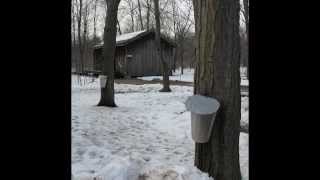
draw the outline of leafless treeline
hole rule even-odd
[[[106,16],[107,8],[106,0],[72,0],[72,12],[71,16],[72,20],[72,66],[74,71],[80,72],[93,69],[93,46],[96,44],[101,42],[103,35],[104,21]],[[175,68],[181,67],[181,73],[183,73],[183,68],[189,67],[193,67],[195,58],[194,49],[195,48],[194,43],[194,17],[192,0],[160,0],[159,3],[161,29],[162,33],[169,37],[176,43],[177,47],[174,55],[175,63]],[[135,31],[155,28],[155,14],[153,0],[122,0],[118,8],[117,29],[118,35]],[[241,64],[246,66],[248,61],[247,44],[246,28],[242,28],[241,39]],[[243,14],[242,22],[247,22],[248,17],[245,13],[245,8],[242,8],[240,13]]]

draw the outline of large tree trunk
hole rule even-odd
[[[76,13],[75,4],[74,0],[72,2],[71,8],[72,6],[72,37],[73,35],[72,39],[73,43],[72,41],[72,72],[74,67],[77,71],[78,65],[76,59],[77,59],[75,55],[76,53],[75,49],[77,48],[76,45]]]
[[[157,48],[157,53],[162,65],[163,84],[163,88],[159,91],[162,92],[171,92],[170,86],[169,75],[169,69],[168,64],[163,58],[163,56],[161,44],[161,37],[160,39],[161,34],[160,29],[161,29],[160,24],[160,19],[159,4],[159,0],[154,0],[155,17],[156,23],[156,32],[155,32]]]
[[[180,35],[179,40],[179,42],[180,46],[179,44],[180,51],[179,55],[180,53],[180,61],[181,73],[183,76],[184,70],[184,51],[183,47],[184,49],[183,45],[184,41],[183,43],[183,38],[180,34],[179,37]]]
[[[79,53],[79,61],[78,65],[79,63],[78,69],[80,72],[81,73],[83,72],[84,66],[83,68],[84,63],[83,52],[83,46],[81,36],[81,31],[82,15],[82,0],[79,0],[79,4],[78,15],[77,19],[78,21],[78,32],[77,30],[78,37]]]
[[[83,28],[83,71],[85,71],[88,66],[88,45],[87,41],[88,37],[88,4],[86,4],[85,7],[84,15],[83,20],[84,23]]]
[[[240,53],[239,30],[239,1],[231,0],[193,0],[195,11],[196,33],[196,65],[194,94],[200,94],[205,96],[214,97],[220,102],[220,108],[217,114],[209,142],[205,143],[196,143],[195,150],[195,165],[202,171],[207,172],[217,180],[241,180],[239,160],[239,139],[240,117],[240,78],[239,67]]]
[[[173,72],[177,71],[176,70],[176,68],[177,64],[176,66],[177,62],[177,59],[178,55],[177,57],[178,53],[177,48],[174,49],[173,63]],[[175,42],[176,42],[176,41],[175,40]]]
[[[73,32],[72,30],[73,36],[73,47],[76,47],[76,26],[75,11],[75,6],[76,5],[72,4],[72,22]],[[74,0],[73,3],[75,3]]]
[[[104,36],[103,57],[103,66],[102,68],[103,74],[107,76],[107,80],[105,88],[101,88],[101,98],[99,104],[98,102],[98,106],[103,106],[116,107],[116,105],[114,101],[114,76],[115,56],[116,36],[117,28],[116,30],[117,19],[117,15],[118,7],[120,0],[109,0],[111,1],[107,1],[108,10],[107,11],[107,15],[105,21]]]
[[[174,37],[174,41],[177,45],[177,32],[176,28],[177,30],[176,25],[176,4],[175,0],[173,0],[172,3],[172,13],[173,25]],[[173,61],[174,61],[173,64],[173,70],[175,73],[176,69],[176,65],[178,57],[178,48],[175,48],[175,51]]]
[[[97,43],[96,26],[96,20],[97,16],[96,12],[97,10],[97,6],[98,0],[95,0],[94,3],[94,17],[93,21],[94,31],[94,43]]]
[[[184,55],[182,48],[180,51],[180,58],[181,72],[182,76],[184,73],[184,60],[183,53]]]
[[[246,32],[247,42],[246,40],[247,44],[247,50],[249,50],[248,46],[249,48],[249,0],[243,0],[244,8],[245,23],[246,25]],[[247,77],[249,80],[249,58],[247,55]],[[249,56],[249,53],[248,54]]]

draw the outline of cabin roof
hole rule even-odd
[[[148,35],[155,32],[153,31],[155,30],[148,30],[150,31],[144,30],[140,31],[139,31],[123,34],[116,37],[116,45],[117,47],[121,46],[125,46],[131,43]],[[176,44],[169,39],[162,35],[161,34],[161,39],[168,43],[169,44],[174,47],[175,45]],[[95,49],[98,49],[102,47],[103,46],[103,42],[100,43],[94,46]]]

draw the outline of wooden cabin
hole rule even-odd
[[[155,39],[155,34],[153,30],[149,31],[145,31],[147,30],[124,34],[116,37],[116,43],[115,66],[115,75],[119,77],[120,76],[138,77],[141,76],[158,76],[162,74],[161,66],[161,62],[157,55]],[[172,73],[174,56],[173,56],[175,44],[168,39],[161,35],[161,43],[164,60],[168,63],[170,69],[170,73]],[[95,45],[94,54],[94,71],[102,71],[102,58],[103,60],[102,52],[103,44]]]

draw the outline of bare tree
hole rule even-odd
[[[126,4],[127,3],[129,10],[129,14],[131,18],[131,32],[134,32],[135,30],[135,20],[134,22],[135,16],[135,12],[136,8],[134,2],[131,0],[125,0]]]
[[[83,54],[84,48],[83,50],[83,45],[81,37],[82,37],[81,35],[82,19],[83,13],[82,15],[83,6],[83,2],[82,0],[78,0],[77,18],[77,23],[78,27],[77,30],[78,38],[79,54],[79,71],[82,73],[84,69],[84,59],[83,55],[84,53]]]
[[[161,34],[160,28],[161,30],[160,23],[160,19],[159,4],[159,0],[154,0],[155,17],[156,25],[156,33],[155,31],[157,50],[158,53],[157,53],[162,65],[163,86],[163,88],[159,91],[164,92],[171,92],[170,86],[169,75],[169,69],[168,64],[163,58],[161,43]]]
[[[195,150],[195,165],[202,171],[207,172],[217,180],[241,180],[239,160],[239,145],[240,111],[241,106],[240,99],[240,83],[239,62],[240,54],[239,31],[239,1],[227,0],[193,0],[195,14],[196,30],[196,64],[194,94],[198,94],[211,97],[215,97],[220,103],[220,108],[216,116],[209,142],[205,143],[196,143]]]
[[[118,8],[120,1],[121,0],[107,0],[107,14],[105,20],[104,36],[103,57],[103,68],[102,73],[107,76],[107,79],[105,87],[101,87],[101,96],[100,101],[97,106],[103,106],[116,107],[116,105],[114,99],[114,81],[115,53],[117,26],[116,28],[117,22],[117,16]]]
[[[245,20],[246,30],[247,44],[246,44],[248,48],[248,44],[249,46],[249,0],[243,0],[244,10],[244,14]],[[247,77],[249,80],[249,67],[247,64]],[[247,59],[249,63],[249,59],[247,55]],[[247,51],[248,49],[247,47]]]
[[[172,2],[172,15],[173,25],[174,39],[175,44],[177,41],[176,24],[177,19],[176,16],[176,1],[174,0],[170,1]],[[176,47],[174,51],[173,64],[173,70],[175,73],[176,68],[177,56],[177,49]]]
[[[151,4],[151,0],[146,0],[147,9],[146,18],[146,29],[149,30],[150,26],[149,27],[150,23],[150,18]]]
[[[97,10],[98,0],[94,0],[94,17],[93,21],[94,31],[94,36],[93,34],[94,38],[94,41],[96,41],[97,37],[97,32],[96,34],[97,28],[96,26],[97,22]]]
[[[76,5],[75,0],[72,0],[71,12],[72,30],[72,71],[73,73],[75,69],[76,71],[78,67],[78,60],[76,51],[77,51],[76,33],[76,13],[77,13],[76,9]]]
[[[188,8],[186,12],[188,13],[186,14],[181,11],[182,13],[178,16],[176,16],[178,20],[176,20],[176,28],[175,35],[176,33],[178,38],[176,39],[178,43],[179,55],[180,60],[181,74],[183,74],[184,64],[184,44],[186,36],[186,35],[189,31],[190,28],[192,24],[191,19],[191,12],[193,7],[191,3],[190,2],[186,8]],[[186,1],[184,2],[188,2],[190,1]]]
[[[72,29],[73,43],[73,47],[77,46],[76,45],[76,11],[74,1],[76,0],[72,0],[71,12],[72,14]]]
[[[83,52],[82,51],[83,55],[83,72],[88,66],[88,35],[88,25],[89,9],[89,5],[88,1],[85,1],[84,11],[83,16],[83,32],[82,36],[83,40],[82,44]]]
[[[174,34],[174,42],[177,44],[177,48],[175,48],[174,59],[173,65],[175,70],[177,66],[177,62],[179,58],[180,60],[181,74],[183,74],[184,65],[184,61],[185,43],[186,35],[190,32],[191,26],[192,28],[194,24],[192,14],[193,8],[192,1],[190,0],[180,0],[177,6],[177,0],[167,0],[167,2],[172,2],[170,3],[165,3],[162,11],[161,14],[163,14],[162,19],[162,21],[169,25],[168,27],[167,25],[167,30],[173,32]],[[167,5],[171,6],[171,8],[166,8]],[[172,24],[166,22],[172,21]],[[172,9],[172,11],[168,10],[165,9]],[[183,5],[183,8],[179,7]]]
[[[140,0],[137,0],[138,4],[139,19],[140,21],[140,30],[143,30],[144,29],[142,15],[141,11],[142,11],[140,3]]]

